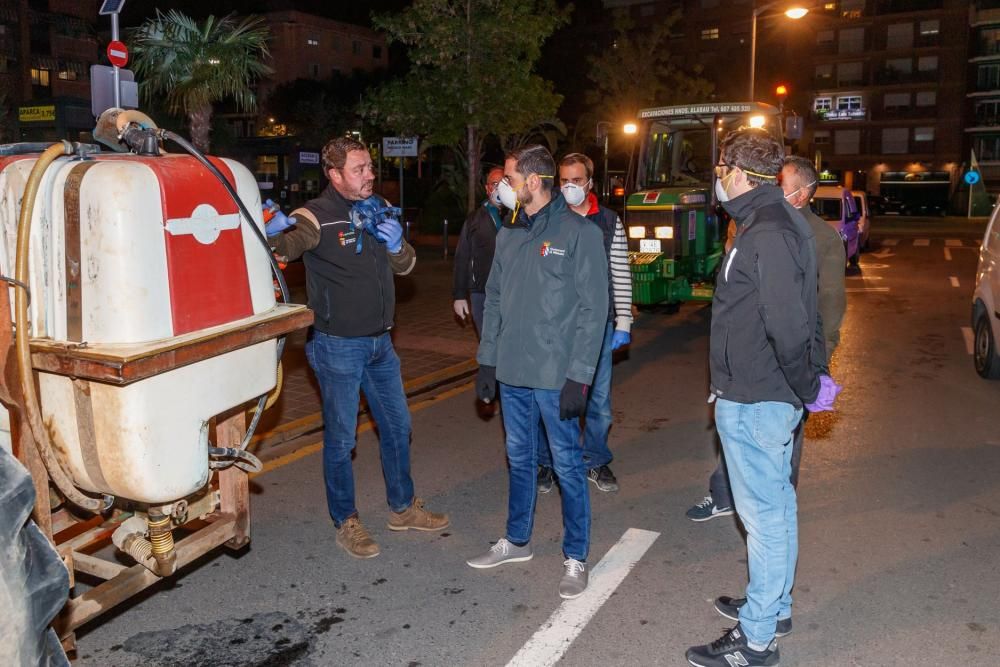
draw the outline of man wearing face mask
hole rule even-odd
[[[578,419],[583,415],[604,336],[608,307],[608,268],[600,228],[570,210],[561,192],[551,189],[556,170],[554,160],[544,146],[531,145],[509,154],[504,164],[504,179],[498,187],[503,205],[513,211],[497,236],[496,252],[487,285],[483,330],[477,359],[481,367],[476,382],[477,396],[486,403],[495,400],[498,382],[502,402],[509,473],[508,515],[505,535],[484,553],[467,561],[472,568],[491,568],[502,564],[527,561],[534,557],[530,543],[536,496],[538,430],[540,420],[545,428],[562,492],[564,572],[558,586],[561,598],[577,598],[586,588],[589,577],[586,561],[589,549],[590,507]]]
[[[502,214],[497,186],[504,175],[501,167],[493,167],[487,174],[485,186],[487,198],[467,219],[462,228],[455,254],[455,263],[453,283],[453,311],[462,321],[466,320],[471,312],[477,335],[481,333],[485,295],[485,288],[495,249],[496,236],[501,226]]]
[[[355,448],[359,393],[362,389],[378,429],[380,452],[390,514],[387,527],[393,531],[437,531],[449,526],[448,516],[428,511],[415,495],[410,472],[411,423],[400,372],[400,362],[390,338],[395,308],[393,274],[404,275],[411,271],[416,261],[414,249],[404,240],[401,224],[390,216],[360,227],[354,222],[365,202],[376,209],[384,207],[384,199],[372,204],[374,176],[371,157],[363,143],[342,136],[327,143],[321,156],[330,183],[320,196],[294,211],[290,218],[279,212],[267,226],[276,252],[288,259],[304,257],[309,305],[316,317],[305,354],[319,381],[324,425],[323,463],[328,509],[337,529],[336,542],[354,558],[370,558],[379,555],[379,547],[361,523],[356,505],[351,453]]]
[[[780,659],[775,637],[783,625],[790,631],[791,597],[798,552],[796,492],[790,481],[793,433],[805,408],[811,411],[831,410],[839,388],[827,374],[824,342],[817,312],[817,274],[814,235],[805,220],[786,200],[776,181],[783,165],[783,147],[765,131],[748,129],[731,132],[722,142],[717,170],[716,195],[737,224],[736,236],[717,277],[713,301],[710,343],[711,402],[715,402],[715,420],[725,457],[737,513],[746,529],[749,579],[744,602],[736,613],[738,624],[713,643],[689,648],[685,657],[695,667],[716,667],[776,665]]]
[[[564,156],[559,165],[559,180],[562,194],[572,210],[596,224],[601,229],[609,265],[610,307],[601,351],[587,409],[583,439],[583,451],[589,479],[600,490],[606,492],[618,491],[619,485],[609,465],[613,455],[608,446],[608,436],[612,421],[611,404],[612,351],[630,344],[630,331],[632,323],[632,288],[625,231],[616,213],[600,205],[592,191],[593,161],[579,152]],[[551,456],[544,438],[539,445],[538,491],[547,494],[555,484]]]
[[[846,255],[842,239],[834,229],[810,209],[809,204],[818,186],[818,176],[812,162],[800,156],[790,156],[785,158],[781,174],[781,186],[785,199],[803,215],[812,230],[816,240],[816,253],[818,269],[818,311],[823,332],[828,363],[839,340],[839,330],[846,308],[844,273]],[[722,456],[709,481],[709,495],[688,510],[686,516],[693,521],[700,522],[732,514],[733,501],[724,461]],[[806,414],[795,435],[791,465],[791,484],[797,488]],[[717,606],[720,610],[731,612],[724,607],[739,607],[743,600],[735,599]]]

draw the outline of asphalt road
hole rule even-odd
[[[863,256],[861,271],[847,275],[849,306],[833,374],[845,387],[836,412],[810,420],[799,489],[800,555],[794,606],[795,632],[781,641],[782,665],[895,665],[992,664],[1000,633],[995,596],[1000,587],[1000,489],[995,476],[1000,467],[1000,385],[976,376],[966,338],[979,238],[974,228],[939,224],[911,228],[875,221],[873,252]],[[555,493],[538,498],[533,561],[479,572],[463,562],[503,534],[507,478],[499,419],[480,419],[468,385],[414,405],[413,469],[418,491],[433,509],[451,512],[452,526],[440,534],[395,534],[384,528],[387,514],[374,434],[361,432],[355,465],[361,516],[383,549],[379,558],[357,562],[338,549],[324,503],[319,455],[311,454],[253,480],[253,542],[242,554],[215,553],[159,589],[95,622],[79,634],[79,664],[107,666],[336,665],[505,665],[524,647],[538,648],[537,633],[562,605],[556,589],[561,570],[559,501]],[[625,577],[590,618],[571,613],[557,638],[563,665],[683,665],[685,648],[718,638],[729,622],[715,613],[711,601],[718,595],[742,596],[746,564],[744,541],[733,517],[694,525],[683,512],[704,495],[715,460],[715,437],[707,398],[708,307],[690,305],[676,313],[642,312],[630,351],[615,367],[612,445],[621,492],[606,495],[594,489],[591,564],[597,564],[630,528],[655,539],[631,569],[606,562],[606,573]]]

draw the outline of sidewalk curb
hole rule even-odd
[[[252,451],[259,452],[285,443],[322,428],[323,424],[321,412],[316,412],[276,427],[266,432],[254,435],[248,447]],[[410,380],[404,383],[404,392],[408,399],[421,395],[437,387],[471,375],[479,368],[475,358],[470,359]],[[359,415],[367,414],[367,406],[363,401],[359,411]]]

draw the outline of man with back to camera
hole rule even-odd
[[[478,336],[482,331],[485,289],[495,249],[496,237],[502,223],[502,211],[496,188],[503,177],[503,168],[494,166],[487,173],[485,187],[487,198],[466,220],[461,230],[454,258],[453,293],[453,308],[456,315],[463,321],[471,314]]]
[[[600,491],[613,492],[619,490],[619,485],[609,465],[613,457],[607,443],[612,422],[611,402],[612,352],[631,343],[630,331],[633,322],[631,273],[628,263],[627,242],[623,225],[615,212],[600,205],[592,190],[594,169],[592,160],[579,152],[564,156],[559,165],[559,185],[565,200],[573,211],[598,225],[602,232],[609,270],[610,307],[600,355],[587,407],[583,436],[583,452],[589,479]],[[551,491],[554,481],[551,456],[546,441],[542,438],[539,447],[538,489],[542,494]]]
[[[715,421],[723,448],[737,512],[747,531],[749,583],[746,590],[747,601],[738,611],[738,624],[713,643],[689,648],[685,657],[695,667],[718,667],[776,665],[780,659],[775,637],[778,620],[791,618],[791,596],[798,551],[796,495],[790,480],[792,434],[801,418],[803,405],[812,411],[831,410],[839,388],[826,373],[824,344],[817,316],[817,276],[814,235],[806,222],[786,200],[776,181],[783,164],[783,147],[764,130],[745,129],[729,133],[721,144],[715,189],[719,200],[737,224],[737,234],[719,272],[713,300],[710,345],[711,402],[715,402]]]
[[[360,213],[385,207],[385,200],[373,195],[374,174],[370,155],[363,143],[342,136],[327,143],[321,157],[330,183],[319,197],[310,201],[287,217],[280,213],[267,225],[276,253],[292,260],[302,255],[305,266],[309,307],[314,311],[315,320],[305,352],[320,384],[324,425],[323,462],[328,508],[337,529],[336,542],[356,559],[378,556],[380,549],[360,521],[356,507],[351,452],[355,448],[359,390],[363,390],[379,434],[380,453],[390,515],[387,527],[394,531],[417,530],[428,531],[441,530],[449,525],[448,516],[424,510],[423,501],[415,497],[410,472],[411,423],[400,371],[400,363],[390,338],[395,306],[393,274],[407,275],[416,263],[415,250],[404,240],[401,224],[391,216],[382,215],[376,224],[359,226]]]
[[[825,342],[827,365],[839,340],[839,331],[846,308],[844,272],[846,257],[843,240],[831,226],[811,210],[809,204],[818,187],[818,176],[812,162],[800,156],[785,157],[780,184],[786,200],[800,212],[809,224],[815,236],[818,271],[818,309]],[[693,521],[700,522],[733,514],[733,501],[722,455],[709,481],[709,495],[688,510],[686,516]],[[797,487],[804,433],[804,423],[808,415],[807,411],[795,435],[791,465],[791,479],[793,486]],[[724,598],[716,605],[720,612],[735,620],[733,608],[742,605],[743,599]],[[790,633],[790,622],[787,629]]]
[[[513,212],[498,234],[493,264],[487,284],[483,331],[477,357],[480,367],[476,383],[477,396],[487,403],[495,398],[499,380],[509,471],[508,515],[505,535],[483,554],[467,560],[469,566],[480,569],[529,560],[534,556],[530,544],[537,493],[537,453],[539,420],[544,424],[562,491],[564,573],[558,585],[561,598],[577,598],[586,589],[589,577],[586,561],[589,549],[590,507],[580,436],[579,418],[586,410],[588,386],[592,383],[606,325],[608,304],[607,263],[600,229],[569,209],[561,193],[552,189],[556,170],[553,158],[543,146],[531,145],[507,155],[503,180],[498,186],[501,202]]]

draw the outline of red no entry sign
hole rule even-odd
[[[122,68],[127,65],[129,55],[127,46],[123,42],[115,40],[109,43],[107,49],[107,55],[111,64],[117,67]]]

